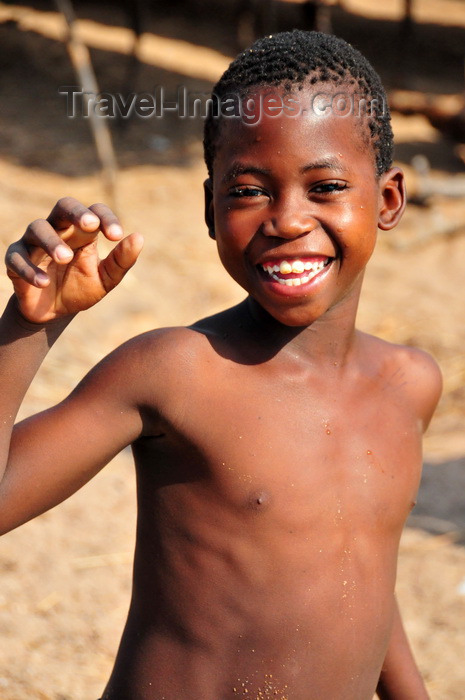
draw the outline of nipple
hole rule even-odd
[[[270,501],[270,495],[265,491],[257,491],[250,494],[249,503],[250,507],[257,511],[266,508]]]

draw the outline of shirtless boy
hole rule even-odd
[[[386,110],[370,108],[370,100],[384,100],[380,80],[360,54],[339,39],[318,34],[295,31],[266,38],[237,58],[215,89],[225,108],[218,119],[213,112],[206,124],[206,220],[226,270],[248,293],[240,305],[186,327],[156,330],[132,339],[103,360],[64,402],[11,428],[21,400],[43,357],[74,314],[99,301],[134,263],[141,248],[141,236],[123,237],[115,216],[104,204],[88,208],[69,198],[61,199],[46,220],[36,220],[7,252],[8,273],[16,290],[2,318],[0,367],[2,376],[1,444],[4,473],[0,494],[0,529],[4,532],[49,509],[75,492],[127,445],[133,445],[138,485],[138,517],[132,601],[115,666],[103,696],[105,700],[232,700],[237,697],[297,700],[370,700],[376,691],[381,699],[422,700],[428,696],[408,646],[394,597],[398,543],[404,523],[415,500],[421,472],[421,433],[428,424],[440,393],[440,374],[432,358],[417,350],[393,345],[355,330],[355,319],[364,270],[374,247],[377,228],[388,230],[397,225],[405,204],[404,175],[391,165],[392,135]],[[357,115],[332,97],[362,94],[368,106]],[[99,262],[95,241],[99,232],[117,244],[106,260]],[[279,100],[298,109],[273,113]],[[226,93],[237,112],[228,116]]]

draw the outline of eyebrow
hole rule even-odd
[[[226,184],[231,180],[242,175],[256,175],[267,176],[271,175],[271,170],[251,165],[243,164],[239,162],[235,162],[222,178],[222,182]],[[301,170],[302,174],[314,170],[327,169],[339,172],[344,169],[343,165],[337,160],[330,160],[328,159],[305,165]]]
[[[259,175],[266,176],[271,174],[271,170],[264,168],[260,168],[255,166],[242,164],[235,162],[232,166],[225,174],[222,179],[222,183],[226,183],[235,178],[241,175],[247,174],[250,175]]]
[[[343,165],[340,161],[336,160],[331,160],[324,160],[317,162],[308,164],[301,169],[302,174],[303,173],[314,170],[325,169],[340,171],[344,169]]]

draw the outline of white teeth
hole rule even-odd
[[[262,267],[270,274],[273,272],[279,272],[286,275],[292,273],[297,274],[301,274],[305,271],[317,270],[321,270],[325,265],[324,261],[314,262],[304,262],[300,260],[294,260],[291,262],[284,260],[278,265],[266,265]]]
[[[278,265],[272,265],[270,264],[262,265],[262,269],[268,273],[272,279],[282,285],[289,286],[300,286],[305,284],[318,274],[325,266],[325,262],[329,262],[329,260],[316,262],[304,262],[300,260],[294,260],[291,262],[284,260]],[[284,279],[274,273],[280,273],[281,275],[296,274],[301,275],[298,277]],[[310,274],[305,275],[301,274],[305,271]]]
[[[290,274],[292,271],[292,267],[290,263],[286,261],[282,261],[280,264],[279,268],[279,272],[282,274]]]
[[[300,274],[304,272],[305,267],[303,262],[299,260],[297,260],[292,262],[292,272],[296,274]]]

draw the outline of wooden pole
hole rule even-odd
[[[68,34],[66,41],[68,53],[81,87],[84,94],[97,95],[99,91],[88,48],[79,37],[76,31],[76,17],[71,0],[55,0],[56,7],[63,16],[67,24]],[[117,163],[108,122],[104,117],[98,116],[91,107],[88,111],[90,123],[97,152],[102,168],[103,184],[108,204],[113,208],[117,209],[116,183]]]

